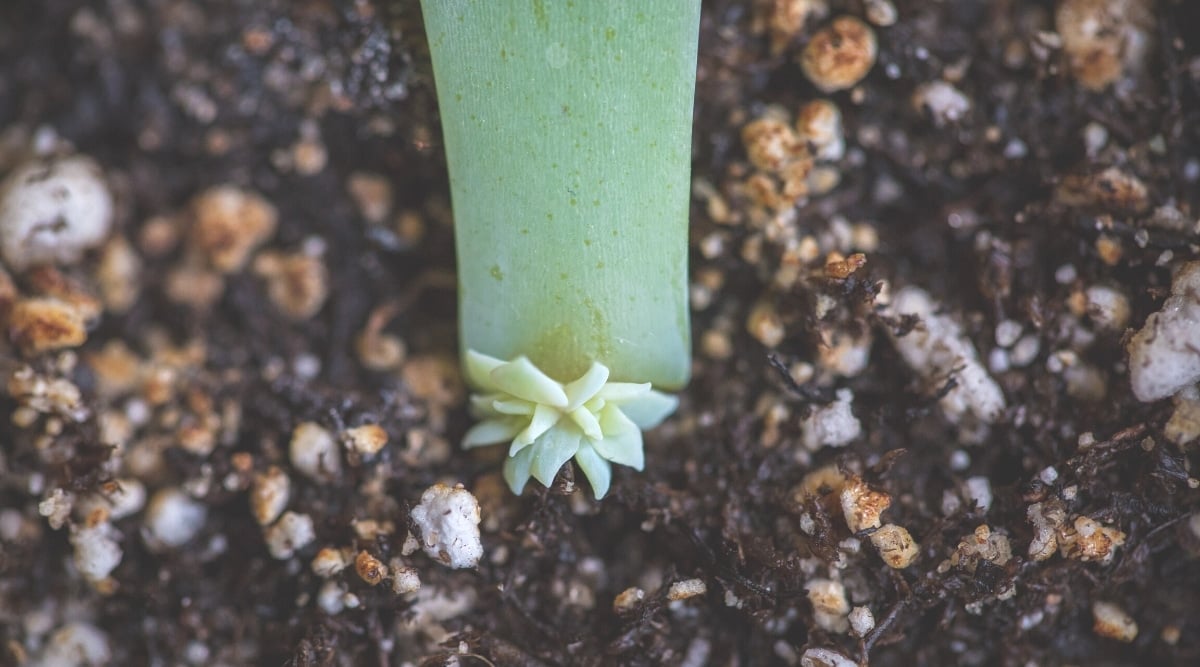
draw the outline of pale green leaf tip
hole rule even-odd
[[[519,495],[531,477],[549,486],[560,467],[573,458],[588,480],[597,499],[603,499],[610,487],[613,463],[641,470],[645,461],[641,431],[658,425],[677,408],[677,398],[654,390],[649,383],[608,382],[609,368],[595,362],[583,376],[565,384],[550,378],[524,356],[506,362],[469,349],[465,363],[468,379],[483,393],[472,396],[472,405],[488,408],[474,411],[486,420],[469,431],[462,446],[473,447],[509,441],[509,456],[503,467],[504,478],[514,493]],[[529,410],[514,414],[517,405],[529,405]],[[503,413],[491,406],[504,406]]]

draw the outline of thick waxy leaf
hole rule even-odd
[[[516,415],[533,415],[537,404],[531,402],[518,399],[514,399],[504,400],[498,399],[492,401],[492,409],[501,414]]]
[[[468,381],[477,388],[487,391],[495,389],[490,377],[492,371],[506,362],[472,350],[468,350],[465,356],[464,363]]]
[[[570,425],[566,425],[554,428],[547,432],[535,443],[532,470],[533,476],[545,485],[549,486],[560,468],[575,455],[579,448],[583,435],[578,429]]]
[[[520,495],[531,475],[531,468],[533,460],[533,447],[528,447],[517,454],[506,459],[503,469],[503,475],[514,494]]]
[[[651,390],[651,383],[608,383],[595,395],[599,398],[601,398],[610,403],[622,404],[639,397]]]
[[[611,464],[600,456],[586,441],[580,447],[575,457],[576,462],[592,487],[594,496],[598,500],[603,498],[609,489],[612,475]]]
[[[507,360],[524,355],[551,377],[566,383],[585,374],[594,361],[605,365],[617,379],[649,382],[673,390],[685,384],[690,367],[687,273],[691,148],[700,0],[615,1],[422,0],[422,14],[433,66],[454,211],[462,346]],[[491,390],[472,372],[473,387]]]
[[[591,412],[585,408],[579,408],[571,413],[570,417],[586,436],[592,439],[599,439],[603,437],[603,432],[596,416]]]
[[[520,420],[506,419],[488,419],[477,424],[470,429],[465,436],[462,444],[463,448],[470,448],[496,444],[510,440],[522,430],[523,426]]]
[[[641,396],[621,406],[622,412],[634,423],[640,428],[644,430],[656,427],[668,416],[674,412],[678,406],[678,398],[652,390]]]
[[[510,455],[521,448],[533,443],[560,420],[561,414],[555,409],[538,403],[527,427],[514,438]]]
[[[608,405],[601,413],[600,420],[605,436],[602,440],[594,441],[593,446],[601,456],[615,463],[629,466],[641,471],[644,465],[644,451],[642,433],[640,429],[614,405]]]
[[[570,412],[575,410],[594,397],[607,381],[609,376],[608,368],[598,363],[593,363],[588,372],[576,380],[566,385],[565,389],[569,402],[565,411]]]
[[[513,361],[495,368],[491,373],[491,380],[496,389],[521,399],[560,408],[566,407],[568,401],[567,396],[562,386],[546,375],[525,357],[519,357]]]

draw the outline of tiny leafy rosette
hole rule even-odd
[[[573,458],[589,481],[597,499],[603,498],[610,486],[613,462],[641,471],[644,465],[643,430],[655,427],[677,408],[677,398],[654,390],[649,383],[609,382],[609,368],[595,362],[582,376],[564,384],[549,377],[523,356],[507,362],[470,350],[465,364],[469,382],[481,391],[471,397],[471,413],[481,421],[468,431],[462,445],[467,448],[510,442],[503,475],[513,492],[519,495],[531,476],[549,487],[560,468]]]

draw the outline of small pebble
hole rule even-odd
[[[845,632],[849,627],[847,616],[850,610],[850,606],[847,600],[844,586],[839,582],[828,579],[812,579],[807,582],[805,586],[808,598],[814,610],[814,620],[817,625],[828,632]]]
[[[859,637],[863,637],[873,629],[875,625],[875,620],[870,608],[863,606],[857,606],[850,610],[848,618],[852,632]]]
[[[310,564],[310,568],[314,574],[323,578],[327,578],[335,575],[347,568],[350,563],[348,556],[343,550],[328,547],[320,549]]]
[[[878,48],[874,31],[859,19],[851,16],[842,16],[833,20],[830,24],[813,35],[800,56],[800,64],[805,75],[819,90],[828,93],[851,88],[864,78],[875,63]]]
[[[372,586],[379,584],[388,576],[388,567],[377,558],[365,550],[360,551],[355,560],[355,569],[360,579]]]
[[[637,587],[630,587],[623,591],[614,598],[613,605],[613,609],[615,613],[620,614],[629,613],[638,607],[645,598],[645,591]]]
[[[1092,604],[1092,612],[1094,621],[1093,630],[1099,636],[1127,643],[1132,642],[1138,635],[1138,626],[1134,619],[1118,605],[1110,602],[1097,601]]]
[[[281,515],[287,504],[290,496],[290,480],[285,472],[277,466],[272,466],[264,473],[256,475],[251,490],[250,500],[252,512],[259,524],[266,527],[273,522]]]
[[[919,552],[917,545],[907,530],[894,524],[886,524],[870,535],[871,542],[879,551],[881,558],[890,566],[895,569],[902,569],[908,567],[916,558]]]
[[[368,459],[379,453],[388,442],[388,434],[379,424],[367,424],[349,429],[342,433],[342,440],[348,450]]]
[[[864,481],[857,477],[846,480],[840,493],[840,502],[848,529],[853,533],[858,533],[864,530],[880,527],[881,523],[880,515],[891,505],[891,498],[888,494],[870,489]]]
[[[212,188],[195,197],[191,203],[192,221],[189,238],[190,248],[201,256],[219,273],[233,273],[241,270],[255,249],[273,235],[278,221],[278,213],[273,205],[257,193],[226,185]]]

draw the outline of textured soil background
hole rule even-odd
[[[776,106],[787,114],[820,95],[793,59],[828,18],[815,17],[793,33],[767,28],[772,3],[705,2],[697,97],[692,225],[695,374],[677,415],[648,437],[646,472],[617,469],[611,495],[597,504],[564,473],[550,491],[533,484],[517,499],[502,486],[497,451],[464,453],[455,446],[468,424],[456,362],[453,234],[430,63],[418,6],[411,0],[47,0],[0,3],[0,173],[33,143],[91,155],[103,168],[118,201],[116,236],[134,253],[118,299],[97,253],[61,271],[104,304],[82,347],[37,355],[0,342],[0,369],[9,387],[0,409],[0,664],[36,664],[70,622],[95,626],[116,665],[751,665],[798,664],[805,649],[824,646],[871,665],[1200,665],[1200,550],[1197,451],[1168,433],[1173,401],[1141,403],[1131,394],[1125,343],[1167,296],[1174,267],[1197,257],[1200,157],[1200,3],[1158,0],[1141,29],[1154,43],[1115,83],[1092,92],[1070,73],[1050,1],[897,1],[898,21],[877,29],[879,56],[865,81],[832,96],[845,122],[846,155],[823,166],[837,186],[774,213],[752,191],[742,127]],[[179,487],[208,511],[197,534],[179,548],[156,548],[144,537],[147,509],[113,521],[123,555],[110,580],[90,585],[75,567],[69,525],[54,531],[38,508],[58,488],[79,499],[116,479],[137,479],[150,491]],[[967,428],[938,407],[954,377],[925,378],[905,364],[888,334],[914,325],[881,315],[873,301],[908,284],[924,288],[963,329],[1006,396],[1007,409],[989,428]],[[197,194],[223,184],[260,194],[278,213],[278,227],[246,267],[223,276],[189,265]],[[411,508],[434,482],[464,483],[482,504],[484,558],[477,570],[453,571],[418,552],[403,556]],[[900,570],[885,564],[866,535],[850,535],[836,493],[797,493],[807,475],[831,463],[892,496],[883,520],[906,527],[920,547],[915,562]],[[287,451],[293,428],[309,420],[332,431],[379,423],[391,442],[369,462],[347,455],[339,474],[318,481],[297,473]],[[1125,533],[1109,563],[1058,554],[1033,560],[1028,506],[1041,501]],[[247,497],[254,478],[276,465],[292,479],[288,509],[313,519],[316,539],[285,560],[271,556]],[[405,596],[367,582],[351,567],[324,580],[309,565],[321,547],[360,551],[416,569],[422,590]],[[805,448],[802,419],[847,387],[863,432],[845,447]],[[815,619],[805,584],[832,577],[877,621],[863,639]],[[30,408],[12,379],[26,368],[77,386],[87,413]],[[1086,305],[1087,288],[1114,287],[1131,306],[1127,320],[1107,328]],[[1115,603],[1138,624],[1131,642],[1102,637],[1093,627],[1096,601]],[[924,83],[948,81],[969,103],[952,119],[913,97]],[[962,545],[982,525],[1011,543],[1011,559],[972,558]],[[1019,323],[1026,359],[1000,348],[997,324]],[[830,252],[864,252],[867,263],[848,274],[824,266]],[[860,369],[825,347],[831,336],[870,356]],[[319,257],[280,279],[262,258]],[[670,584],[695,578],[707,585],[703,595],[668,601]],[[618,612],[613,598],[636,585],[645,599]],[[832,0],[832,13],[865,16],[864,2]],[[21,295],[44,290],[35,279],[9,271]],[[1109,167],[1145,186],[1114,192]],[[350,183],[380,183],[389,186],[354,200]],[[316,313],[287,311],[288,299],[315,302]],[[982,478],[991,501],[975,507]],[[404,344],[389,360],[375,348]]]

